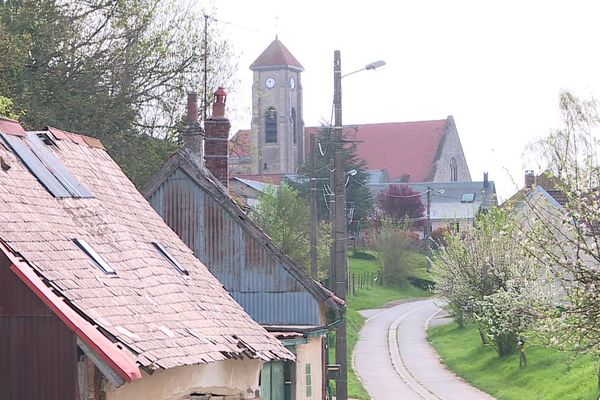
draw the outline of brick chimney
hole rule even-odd
[[[180,137],[185,150],[193,162],[198,165],[202,165],[203,157],[203,150],[204,132],[198,120],[198,116],[197,93],[188,93],[187,102],[187,125],[181,132]]]
[[[535,184],[536,178],[533,170],[526,170],[525,173],[525,179],[524,184],[525,182],[525,188],[530,189],[528,188],[532,188]]]
[[[204,122],[205,134],[205,155],[204,153],[205,167],[226,187],[228,187],[228,143],[229,133],[231,126],[230,121],[225,116],[225,106],[227,94],[223,88],[220,86],[214,94],[214,101],[212,109],[212,116]]]

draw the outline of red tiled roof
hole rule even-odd
[[[409,182],[420,182],[427,181],[432,171],[439,147],[444,137],[447,120],[440,120],[409,122],[387,123],[356,125],[356,130],[351,128],[345,129],[345,140],[357,141],[358,155],[366,161],[368,169],[387,169],[390,179],[399,179],[405,174],[409,174]],[[309,149],[309,136],[316,133],[322,128],[310,127],[305,130],[307,143],[305,148]]]
[[[257,70],[272,67],[287,67],[296,70],[303,71],[304,69],[298,61],[283,44],[283,43],[276,38],[250,66],[250,70]]]
[[[239,130],[229,141],[229,158],[235,158],[252,157],[251,147],[252,149],[251,136],[251,130]]]
[[[97,146],[90,146],[84,136],[65,133],[63,141],[56,136],[56,146],[47,146],[76,179],[94,194],[96,198],[54,198],[14,153],[0,146],[0,156],[12,167],[7,171],[0,171],[0,240],[40,276],[42,280],[87,320],[100,327],[141,366],[151,369],[164,369],[187,365],[202,364],[234,358],[289,359],[293,356],[274,338],[248,316],[216,279],[151,207],[105,151]],[[94,266],[86,254],[72,241],[76,238],[83,239],[115,269],[116,276],[107,275]],[[153,246],[152,242],[160,242],[187,270],[190,276],[179,273]]]

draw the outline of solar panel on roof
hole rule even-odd
[[[91,198],[95,197],[92,192],[91,192],[86,188],[68,171],[66,167],[48,148],[46,144],[40,139],[36,133],[27,132],[27,137],[30,147],[33,152],[54,176],[74,198]]]
[[[30,171],[38,180],[54,197],[61,198],[73,197],[74,198],[91,198],[95,197],[93,193],[86,188],[70,173],[64,164],[48,149],[46,144],[38,137],[36,133],[28,132],[26,141],[17,136],[5,134],[0,131],[1,136],[4,140],[12,149]]]
[[[32,151],[28,145],[19,137],[2,133],[0,131],[0,134],[5,141],[12,149],[30,171],[53,196],[59,198],[72,197],[71,193],[65,188]]]

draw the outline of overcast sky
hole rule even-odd
[[[497,2],[475,1],[409,1],[224,0],[212,3],[219,28],[228,39],[239,58],[238,80],[242,83],[227,100],[235,105],[236,112],[231,115],[233,131],[250,127],[251,87],[252,73],[248,67],[278,34],[279,38],[306,69],[302,74],[305,124],[310,127],[330,120],[333,91],[333,51],[341,50],[343,74],[380,59],[388,64],[380,70],[363,72],[343,79],[343,125],[440,119],[454,116],[473,180],[482,180],[484,170],[495,180],[501,200],[506,199],[522,185],[524,169],[534,168],[522,161],[526,145],[559,125],[558,94],[561,89],[568,89],[583,97],[600,93],[600,22],[600,1],[507,1]]]

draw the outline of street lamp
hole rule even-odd
[[[333,257],[334,267],[332,271],[335,275],[329,278],[333,283],[332,287],[337,297],[346,300],[348,282],[347,253],[347,233],[345,177],[346,173],[343,163],[342,102],[341,82],[342,78],[364,70],[373,70],[386,64],[380,60],[367,65],[362,68],[344,75],[341,72],[341,61],[340,50],[335,50],[334,55],[334,137],[333,141],[335,145],[334,160],[334,197],[333,228]],[[348,396],[347,377],[347,354],[346,321],[344,317],[336,332],[336,363],[340,365],[336,386],[336,400],[347,400]]]

